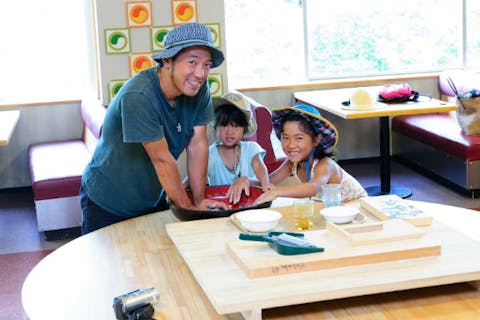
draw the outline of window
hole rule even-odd
[[[407,0],[400,2],[390,2],[382,0],[366,0],[360,3],[350,0],[338,0],[327,6],[324,0],[268,0],[260,1],[236,0],[225,0],[228,75],[230,84],[235,88],[269,85],[279,85],[331,78],[364,77],[439,71],[449,68],[480,67],[480,39],[476,30],[480,29],[480,2],[473,0]]]
[[[478,32],[480,29],[480,2],[477,0],[467,0],[466,11],[466,62],[466,66],[476,68],[480,67],[480,38]]]
[[[29,0],[21,2],[13,1],[2,1],[0,8],[0,28],[1,32],[0,51],[0,104],[24,103],[78,99],[81,95],[91,74],[90,62],[92,54],[88,49],[87,34],[87,23],[86,19],[90,1],[84,0],[67,1],[63,0]]]
[[[283,80],[288,76],[288,80],[292,82],[304,81],[304,63],[303,18],[302,7],[298,4],[298,0],[263,0],[259,1],[243,0],[225,0],[225,21],[227,49],[226,57],[229,86],[235,88],[254,86],[267,86]]]

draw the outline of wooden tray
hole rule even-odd
[[[389,220],[371,223],[342,225],[333,223],[327,220],[327,229],[338,234],[348,240],[353,245],[362,245],[404,240],[418,238],[424,235],[428,231],[424,229],[420,229],[409,223],[403,220],[396,219],[394,220]]]
[[[399,241],[382,241],[370,245],[354,246],[344,237],[334,232],[325,230],[307,232],[306,237],[312,244],[325,248],[325,252],[291,256],[282,256],[269,247],[267,243],[241,240],[226,241],[226,248],[228,253],[244,271],[249,278],[255,278],[335,268],[408,259],[437,256],[441,255],[441,247],[438,243],[419,238]]]

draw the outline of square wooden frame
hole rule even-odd
[[[172,0],[172,21],[173,25],[179,25],[192,22],[198,22],[198,9],[197,0]]]
[[[130,38],[130,30],[127,28],[108,28],[104,30],[105,42],[105,48],[106,54],[123,54],[130,53],[131,49]],[[119,44],[119,41],[124,41],[124,43]],[[124,40],[120,39],[124,38]]]
[[[152,3],[149,1],[126,1],[126,16],[127,26],[130,28],[140,28],[149,27],[153,25],[152,12]],[[141,17],[135,17],[136,12],[132,12],[133,9],[137,10],[141,13],[143,12]],[[139,21],[135,21],[136,18],[140,19]],[[146,12],[147,16],[145,17],[144,16]],[[144,18],[146,19],[143,21]]]
[[[212,73],[208,75],[208,80],[210,90],[210,94],[212,98],[222,97],[224,89],[223,80],[223,75],[220,73]]]
[[[153,52],[156,52],[163,51],[165,46],[165,38],[166,34],[174,28],[174,26],[154,26],[150,29],[151,47]]]

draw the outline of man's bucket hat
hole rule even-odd
[[[319,111],[315,107],[306,105],[296,105],[292,106],[275,108],[272,111],[272,120],[275,133],[279,140],[281,140],[281,127],[283,119],[288,115],[294,114],[303,117],[309,123],[316,134],[321,134],[321,138],[319,143],[319,147],[326,152],[330,152],[336,145],[338,138],[338,132],[334,125],[326,119],[322,117]]]
[[[199,23],[189,23],[177,27],[171,30],[167,35],[165,41],[165,47],[163,51],[155,54],[151,57],[161,65],[162,65],[162,59],[167,58],[171,58],[177,55],[183,49],[194,46],[205,46],[210,49],[212,57],[212,68],[219,66],[224,60],[224,56],[222,51],[214,47],[212,34],[208,27]]]
[[[240,94],[230,92],[223,95],[222,97],[213,99],[213,108],[214,110],[219,107],[223,105],[233,105],[245,114],[248,122],[248,126],[245,130],[243,136],[245,138],[251,137],[256,132],[257,128],[257,124],[255,119],[252,113],[251,106],[245,97]]]

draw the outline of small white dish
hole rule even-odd
[[[334,206],[322,209],[320,212],[325,218],[334,223],[346,223],[351,222],[358,213],[360,213],[360,209],[358,207],[346,206]]]
[[[266,232],[274,229],[277,225],[282,216],[278,211],[266,209],[252,209],[238,212],[235,214],[242,227],[251,232]]]

